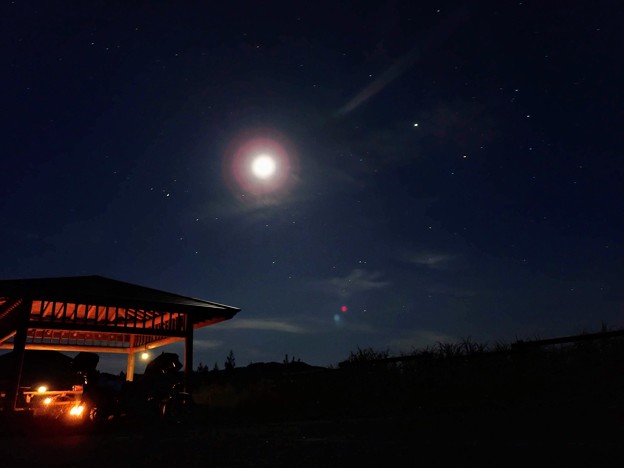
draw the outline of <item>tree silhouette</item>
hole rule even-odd
[[[234,353],[231,349],[225,361],[224,366],[225,370],[229,370],[234,369],[236,365]]]

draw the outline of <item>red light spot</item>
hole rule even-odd
[[[342,313],[346,313],[348,309],[346,305],[341,306],[341,309],[340,309]]]

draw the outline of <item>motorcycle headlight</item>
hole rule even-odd
[[[83,414],[84,410],[84,405],[78,405],[72,407],[69,412],[69,415],[75,417],[79,417]]]

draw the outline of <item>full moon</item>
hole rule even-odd
[[[231,188],[238,196],[241,189],[250,196],[244,199],[250,203],[256,203],[275,202],[279,196],[285,195],[294,187],[296,179],[293,175],[298,168],[297,164],[296,152],[285,137],[272,130],[258,129],[249,135],[242,134],[232,140],[226,151],[223,168],[227,182],[232,183]]]
[[[265,154],[261,154],[254,158],[251,167],[252,171],[255,176],[261,179],[268,179],[275,173],[276,169],[276,164],[275,160],[271,155]]]

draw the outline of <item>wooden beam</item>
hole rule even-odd
[[[164,338],[164,339],[151,342],[145,345],[137,346],[129,351],[135,352],[139,352],[145,349],[153,349],[180,341],[184,338],[174,337]]]
[[[28,350],[53,351],[58,351],[77,352],[86,351],[108,353],[127,354],[130,350],[130,348],[91,346],[85,345],[81,346],[77,345],[42,344],[26,344],[25,349]],[[13,349],[13,344],[9,343],[0,343],[0,349]]]
[[[23,301],[20,299],[13,302],[0,314],[0,336],[3,336],[2,342],[15,335],[15,333],[19,325],[20,319],[20,314],[24,313],[19,311],[24,310],[26,306],[23,305]]]
[[[67,302],[68,303],[97,305],[107,307],[117,307],[125,309],[135,309],[151,311],[162,313],[168,313],[173,311],[181,313],[188,313],[206,316],[220,316],[224,315],[228,316],[233,315],[240,310],[237,308],[221,304],[204,302],[201,306],[191,305],[181,303],[173,304],[156,300],[123,298],[121,297],[99,297],[95,299],[89,295],[73,294],[69,296],[65,293],[57,294],[48,290],[45,295],[45,301]],[[40,298],[34,297],[30,294],[21,294],[21,298],[40,300]]]
[[[12,331],[7,335],[1,338],[0,339],[0,345],[5,344],[6,341],[11,338],[15,336],[16,332],[17,331]],[[12,349],[14,345],[6,343],[7,348],[4,349]]]
[[[180,341],[184,338],[173,337],[169,337],[161,340],[154,341],[144,345],[132,348],[115,346],[100,346],[60,344],[32,343],[27,343],[25,350],[56,351],[79,352],[86,351],[106,353],[127,354],[133,352],[139,352],[145,349],[153,349]],[[0,342],[0,349],[12,350],[14,345],[12,343]]]
[[[40,321],[38,320],[29,322],[29,328],[33,329],[54,330],[76,331],[83,332],[116,333],[122,334],[145,335],[170,336],[184,338],[186,333],[184,330],[175,330],[155,329],[143,328],[121,327],[106,325],[99,325],[75,323],[54,323],[46,321]]]

